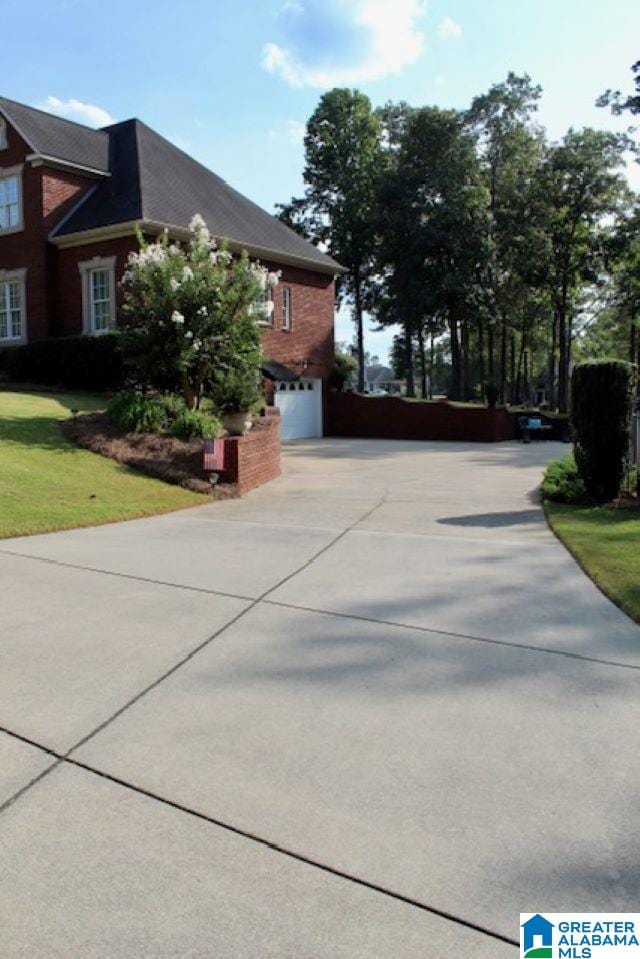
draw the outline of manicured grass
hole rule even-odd
[[[67,442],[60,432],[58,421],[71,415],[71,409],[86,411],[104,408],[104,398],[78,395],[0,392],[0,538],[110,522],[169,511],[205,502],[202,496],[142,475],[111,460],[81,449]]]
[[[577,506],[546,502],[546,509],[551,527],[598,586],[633,619],[640,622],[640,510]]]

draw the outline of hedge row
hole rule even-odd
[[[98,336],[74,336],[37,341],[23,345],[0,349],[0,381],[98,391],[115,388],[123,383],[123,360],[119,345],[119,338],[115,333]]]

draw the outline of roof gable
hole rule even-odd
[[[176,231],[186,231],[193,216],[199,212],[215,237],[229,241],[232,249],[246,249],[252,255],[276,262],[327,273],[342,272],[339,264],[275,217],[229,186],[225,181],[137,119],[133,119],[96,130],[5,98],[0,97],[0,112],[38,156],[105,174],[53,231],[52,238],[59,239],[84,232],[139,223],[152,229],[165,226]]]
[[[104,173],[109,173],[109,137],[106,132],[93,129],[28,106],[0,97],[0,111],[36,154]]]

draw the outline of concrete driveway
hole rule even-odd
[[[632,911],[640,893],[638,806],[640,735],[640,630],[599,593],[547,529],[535,493],[546,461],[567,451],[559,444],[491,445],[326,440],[294,443],[285,450],[283,477],[245,498],[130,523],[0,542],[1,606],[0,678],[0,921],[3,959],[198,957],[204,959],[406,959],[516,956],[519,911]]]

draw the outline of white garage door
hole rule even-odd
[[[281,417],[281,436],[283,440],[316,437],[322,436],[322,379],[302,379],[295,382],[277,381],[275,389],[275,405],[280,409]]]

